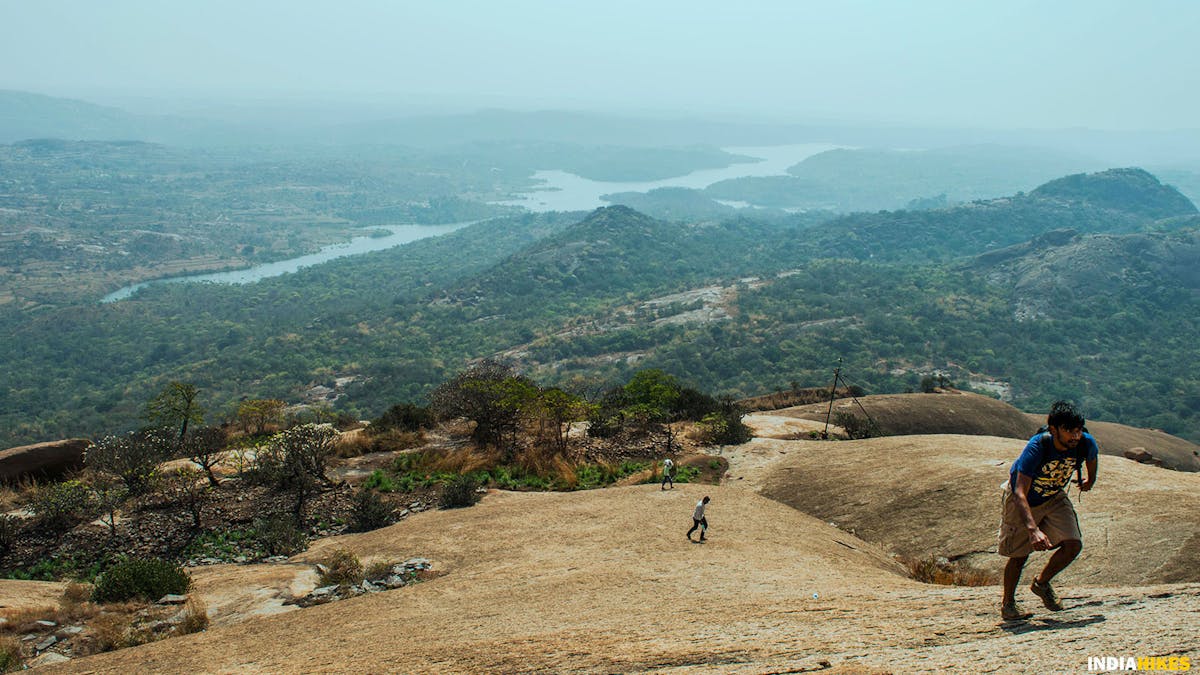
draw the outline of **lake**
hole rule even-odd
[[[648,192],[656,188],[673,187],[702,189],[720,181],[734,178],[785,175],[788,168],[815,154],[843,147],[829,144],[797,144],[777,146],[729,147],[721,149],[729,153],[759,158],[758,162],[737,163],[723,168],[698,170],[685,175],[660,180],[635,182],[609,182],[592,180],[560,170],[543,170],[535,172],[533,177],[543,182],[543,186],[517,199],[496,203],[522,207],[534,212],[592,210],[609,204],[601,199],[602,195],[623,192]]]

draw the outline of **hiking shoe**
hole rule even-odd
[[[1064,608],[1057,594],[1049,583],[1042,584],[1035,579],[1031,585],[1030,590],[1041,599],[1045,607],[1051,611],[1062,611]]]
[[[1001,610],[1002,618],[1007,621],[1024,620],[1029,618],[1034,614],[1031,612],[1025,612],[1015,601],[1010,603],[1002,603]]]

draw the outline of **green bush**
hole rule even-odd
[[[352,503],[351,520],[351,530],[358,532],[363,532],[381,528],[391,524],[393,516],[393,509],[378,495],[380,494],[365,488],[355,493]]]
[[[36,514],[39,525],[56,531],[70,528],[90,511],[92,504],[91,493],[87,486],[78,480],[70,480],[62,482],[49,484],[41,487],[35,492],[30,508]]]
[[[439,503],[440,508],[446,509],[472,506],[478,501],[479,496],[476,492],[478,485],[476,478],[469,475],[460,475],[452,478],[443,486]]]
[[[191,586],[190,575],[179,565],[169,561],[153,558],[147,559],[128,559],[118,562],[107,569],[97,578],[92,596],[95,602],[118,602],[138,598],[153,601],[167,594],[185,594]]]
[[[308,543],[307,538],[291,517],[281,514],[273,514],[255,520],[253,524],[254,536],[261,550],[269,556],[285,555],[289,556],[304,550]]]
[[[873,423],[865,417],[861,417],[852,413],[848,413],[843,411],[838,411],[833,414],[833,423],[844,430],[848,438],[853,439],[864,439],[876,435]]]
[[[377,490],[381,492],[394,492],[396,489],[396,485],[388,475],[383,470],[375,470],[364,482],[362,486],[363,490]]]
[[[394,405],[386,411],[367,428],[368,434],[377,435],[392,430],[415,432],[424,427],[428,427],[432,424],[433,418],[428,408],[408,403]]]

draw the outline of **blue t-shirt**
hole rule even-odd
[[[1075,470],[1079,457],[1084,457],[1088,460],[1096,460],[1098,456],[1098,446],[1093,436],[1084,432],[1076,450],[1061,452],[1056,449],[1051,434],[1047,432],[1033,436],[1010,470],[1009,487],[1015,489],[1018,472],[1033,478],[1027,497],[1030,507],[1044,503],[1061,491],[1069,482]]]

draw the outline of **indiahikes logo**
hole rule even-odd
[[[1150,671],[1177,672],[1190,670],[1190,658],[1186,656],[1156,657],[1146,656],[1131,657],[1126,656],[1105,656],[1101,657],[1089,657],[1087,667],[1088,672],[1139,671]]]

